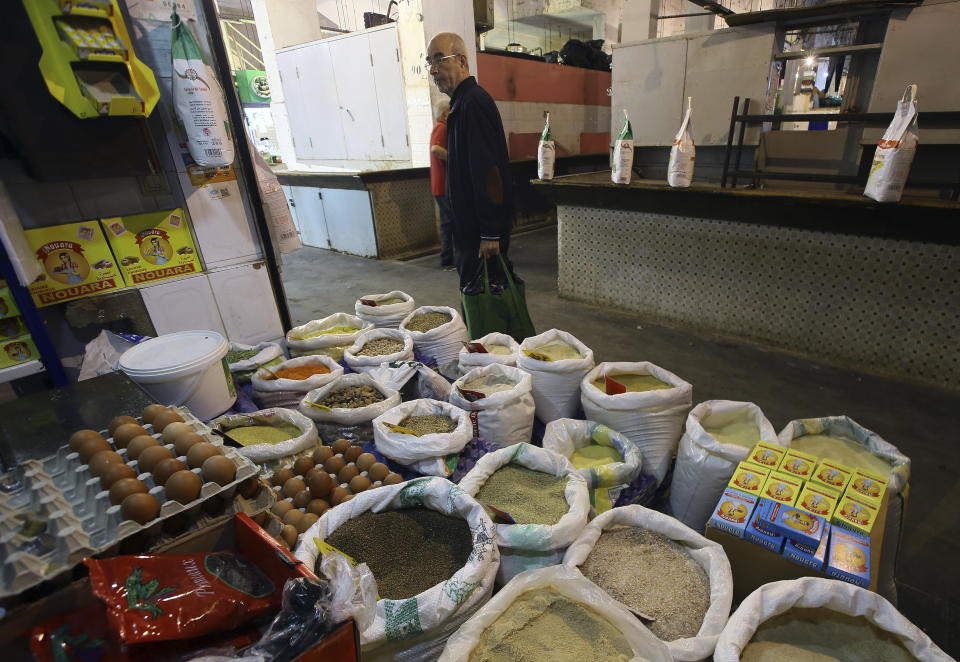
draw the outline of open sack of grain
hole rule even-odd
[[[337,313],[321,319],[310,321],[303,325],[292,328],[286,333],[286,343],[291,356],[295,357],[309,355],[326,355],[338,362],[342,359],[344,349],[352,345],[363,331],[373,328],[369,322],[365,322],[356,316],[345,313]]]
[[[253,346],[237,343],[230,343],[230,349],[225,357],[231,374],[238,382],[243,383],[250,381],[252,374],[262,366],[273,366],[283,361],[285,357],[283,349],[278,343],[264,342]]]
[[[403,319],[416,307],[414,299],[409,295],[401,291],[393,291],[383,294],[364,295],[355,302],[355,310],[356,316],[378,328],[398,328]]]
[[[536,407],[536,417],[545,424],[560,418],[570,418],[576,414],[580,403],[580,381],[595,365],[592,350],[571,334],[554,328],[541,334],[524,339],[517,355],[517,367],[530,373],[532,377],[532,389]]]
[[[463,342],[468,340],[466,327],[459,313],[452,308],[441,306],[421,306],[408,314],[400,324],[400,330],[409,334],[413,340],[415,352],[426,360],[430,359],[435,360],[438,369],[449,372],[451,363],[455,364]]]
[[[598,512],[604,512],[612,508],[624,487],[634,481],[640,473],[642,465],[642,456],[637,446],[624,435],[596,422],[571,419],[559,419],[548,424],[543,437],[543,447],[568,458],[586,480],[590,495],[591,505]]]
[[[824,660],[904,662],[946,662],[953,660],[936,646],[925,633],[908,620],[885,599],[873,592],[841,581],[815,577],[774,582],[763,585],[747,596],[729,619],[719,638],[714,654],[714,662],[779,662],[785,660]]]
[[[344,373],[343,367],[329,356],[318,355],[300,357],[284,361],[267,369],[261,368],[255,372],[251,378],[253,400],[261,407],[295,407],[302,399],[306,392],[321,387]]]
[[[370,603],[379,591],[380,601],[356,606],[363,659],[435,660],[449,635],[491,596],[499,559],[492,522],[482,508],[459,487],[442,478],[421,478],[363,492],[327,512],[300,537],[294,556],[320,575],[321,554],[314,539],[325,541],[368,567],[376,582]],[[338,571],[351,571],[338,563]]]
[[[430,399],[419,399],[400,404],[374,419],[373,428],[375,446],[380,453],[418,473],[444,477],[450,475],[457,466],[460,451],[473,438],[472,427],[467,412],[449,403]]]
[[[653,633],[666,643],[674,660],[692,661],[709,659],[729,615],[733,594],[733,580],[730,565],[722,546],[709,540],[665,514],[636,505],[613,508],[592,520],[569,547],[563,559],[564,566],[578,567],[583,574],[628,608],[653,620],[643,622]]]
[[[316,422],[344,425],[354,425],[370,421],[392,408],[400,404],[401,399],[398,392],[381,385],[365,374],[344,374],[323,387],[308,392],[298,406],[300,412]]]
[[[684,420],[692,404],[692,386],[674,374],[649,362],[603,362],[584,377],[581,384],[581,400],[586,418],[602,423],[624,434],[638,446],[644,458],[644,472],[655,477],[658,483],[662,482],[669,468],[672,457],[678,445]],[[607,376],[617,382],[623,390],[614,389],[612,394],[608,394]]]
[[[448,400],[452,386],[449,381],[433,369],[418,361],[408,360],[388,363],[384,363],[367,371],[367,374],[381,384],[400,392],[403,399],[410,399],[427,398],[439,400]]]
[[[449,398],[452,404],[468,412],[473,430],[473,436],[504,446],[530,441],[534,422],[535,406],[532,394],[532,377],[527,373],[514,367],[494,363],[472,369],[454,383]]]
[[[887,488],[889,496],[889,503],[878,571],[877,592],[895,604],[897,600],[895,580],[895,569],[899,552],[910,474],[911,461],[892,444],[845,416],[792,420],[779,433],[779,444],[819,457],[829,459],[848,467],[865,469],[874,473],[889,476]]]
[[[671,657],[666,645],[645,628],[634,615],[574,569],[561,565],[523,572],[508,583],[449,638],[438,662],[510,662],[529,659],[556,660],[631,662],[668,662]]]
[[[509,335],[497,332],[492,332],[474,340],[470,344],[481,344],[487,352],[471,352],[465,346],[461,347],[458,356],[459,368],[463,374],[473,368],[484,366],[494,363],[510,366],[516,366],[516,357],[520,344]]]
[[[237,451],[260,466],[263,471],[271,471],[290,461],[292,457],[311,451],[318,443],[318,433],[313,421],[297,411],[283,408],[270,408],[259,411],[242,414],[227,414],[214,419],[210,424],[211,428],[227,435],[242,446]]]
[[[412,339],[407,335],[396,329],[384,328],[373,328],[362,333],[355,339],[354,343],[343,352],[343,358],[350,369],[356,372],[366,372],[383,364],[398,361],[409,361],[414,359],[414,347]]]
[[[495,523],[497,539],[501,554],[501,563],[497,578],[498,585],[504,584],[520,572],[559,563],[567,547],[581,532],[587,521],[590,505],[585,480],[567,459],[551,451],[522,442],[484,455],[459,483],[460,487],[482,504],[491,506],[512,517],[514,524],[497,516]]]
[[[751,448],[760,441],[776,445],[780,445],[774,428],[757,405],[752,403],[721,400],[711,400],[699,404],[691,410],[686,419],[685,430],[680,442],[670,490],[669,502],[672,515],[695,531],[703,531],[717,501],[730,480],[738,463],[746,459]]]

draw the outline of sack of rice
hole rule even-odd
[[[387,457],[421,474],[448,477],[457,466],[460,451],[473,438],[472,429],[467,412],[449,403],[430,399],[419,399],[400,404],[373,420],[374,443],[378,451]]]
[[[268,368],[261,368],[255,372],[251,378],[253,400],[261,407],[296,407],[306,392],[321,387],[343,374],[344,368],[328,356],[319,355],[299,357],[287,360]]]
[[[523,573],[508,583],[449,638],[438,662],[503,662],[532,661],[553,662],[559,660],[583,662],[669,662],[671,657],[666,645],[645,628],[634,615],[574,569],[557,565]]]
[[[494,363],[510,366],[516,366],[516,355],[519,349],[519,344],[509,335],[497,332],[492,332],[469,343],[481,346],[486,351],[469,351],[467,347],[461,347],[458,356],[459,367],[463,374],[473,368],[487,365]]]
[[[773,582],[761,586],[744,599],[729,619],[718,640],[714,655],[715,662],[778,662],[786,660],[821,660],[905,662],[948,662],[952,660],[922,631],[907,619],[889,602],[874,592],[841,581],[817,577],[805,577],[800,579]]]
[[[303,325],[292,328],[286,333],[286,343],[292,357],[311,355],[328,355],[336,361],[341,361],[344,349],[353,344],[362,332],[373,328],[372,324],[364,321],[356,316],[345,313],[336,313],[322,319],[311,321]]]
[[[253,373],[262,366],[268,367],[281,363],[285,358],[283,349],[278,343],[264,342],[253,346],[236,343],[231,343],[230,348],[225,358],[232,376],[240,383],[249,382]]]
[[[580,403],[580,381],[595,365],[592,351],[571,334],[554,328],[541,334],[524,339],[517,354],[517,367],[531,374],[533,395],[536,405],[536,416],[544,424],[560,418],[571,418],[576,414]]]
[[[897,600],[895,572],[899,551],[903,525],[903,516],[906,510],[911,461],[889,442],[845,416],[793,420],[779,432],[779,444],[822,458],[829,459],[852,468],[860,468],[889,477],[887,488],[889,495],[889,501],[879,567],[877,592],[895,604]]]
[[[319,574],[321,562],[336,551],[320,554],[315,538],[330,544],[370,569],[377,586],[371,597],[374,605],[358,605],[358,611],[372,613],[372,619],[357,619],[363,660],[435,660],[450,635],[491,596],[499,558],[492,522],[483,509],[457,486],[442,478],[419,478],[403,483],[367,490],[327,512],[301,536],[294,556]]]
[[[451,370],[450,363],[456,364],[459,351],[462,347],[462,343],[468,340],[466,327],[459,313],[454,308],[439,306],[421,306],[408,314],[400,324],[400,330],[410,335],[413,340],[415,352],[424,357],[434,359],[438,368],[442,372]]]
[[[400,361],[410,361],[414,359],[414,347],[412,339],[407,335],[396,329],[384,328],[372,328],[359,335],[351,346],[344,350],[343,359],[353,372],[366,372],[385,363]]]
[[[530,442],[534,420],[535,406],[531,390],[532,384],[531,375],[513,367],[494,363],[486,366],[473,368],[453,384],[449,398],[452,404],[468,412],[474,437],[505,446]]]
[[[409,295],[400,291],[394,291],[384,294],[363,295],[355,302],[355,312],[357,317],[377,328],[398,328],[403,319],[415,308],[415,300]]]
[[[733,475],[738,463],[746,459],[751,448],[759,441],[779,445],[775,430],[758,406],[752,403],[721,400],[711,400],[699,404],[691,410],[686,420],[685,431],[680,441],[676,463],[670,489],[669,502],[672,515],[695,531],[703,531],[714,506]]]
[[[623,489],[637,478],[641,470],[642,460],[641,454],[634,443],[620,433],[596,422],[571,419],[559,419],[548,424],[543,437],[543,447],[568,458],[586,480],[590,494],[591,505],[599,514],[612,508]]]
[[[583,574],[628,608],[651,619],[644,624],[668,646],[673,659],[685,661],[708,660],[713,653],[717,640],[727,621],[733,597],[733,580],[730,565],[723,547],[690,529],[668,515],[636,505],[613,508],[592,520],[568,549],[563,561],[565,566],[578,567]]]
[[[400,404],[400,396],[397,391],[384,387],[365,374],[345,374],[322,387],[308,392],[298,406],[299,411],[316,422],[344,425],[352,425],[369,421]]]
[[[300,413],[291,409],[279,408],[270,408],[254,412],[242,414],[227,414],[219,417],[210,422],[210,427],[222,433],[240,445],[238,452],[260,466],[262,472],[270,472],[284,465],[289,464],[292,457],[312,451],[318,442],[318,432],[312,420]]]
[[[659,484],[664,479],[679,441],[684,420],[692,404],[692,386],[672,373],[649,362],[603,362],[583,378],[581,388],[583,409],[587,419],[597,421],[624,434],[638,446],[644,458],[644,473],[654,476]]]
[[[586,481],[567,459],[551,451],[522,442],[484,455],[459,483],[460,487],[483,505],[490,506],[507,515],[509,519],[497,516],[495,520],[497,540],[501,555],[500,569],[497,575],[497,585],[503,585],[520,572],[559,563],[568,545],[579,535],[586,523],[590,508]]]

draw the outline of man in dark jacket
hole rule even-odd
[[[427,51],[428,69],[439,90],[450,97],[451,107],[447,123],[447,193],[453,213],[457,268],[462,288],[467,286],[478,272],[480,261],[500,254],[507,259],[513,211],[512,185],[507,147],[501,117],[493,99],[470,75],[465,45],[461,37],[453,33],[440,33],[431,40]]]

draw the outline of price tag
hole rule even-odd
[[[359,299],[360,303],[367,306],[373,307],[377,307],[378,305],[376,301],[371,299]]]
[[[391,431],[400,434],[404,434],[411,435],[416,437],[420,437],[421,435],[410,429],[399,425],[393,424],[386,422],[382,422],[382,425]]]
[[[486,349],[483,344],[476,342],[463,342],[463,344],[466,349],[468,353],[479,353],[484,354],[488,353]]]
[[[606,394],[611,395],[620,394],[625,393],[627,389],[624,385],[608,376],[605,376],[605,390]]]

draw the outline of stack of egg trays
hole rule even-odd
[[[0,550],[3,554],[0,569],[0,599],[19,593],[43,581],[52,579],[70,570],[85,558],[96,555],[108,556],[116,553],[120,541],[143,532],[145,540],[156,540],[162,535],[165,522],[176,517],[176,530],[187,529],[206,512],[213,515],[231,502],[240,483],[259,473],[259,467],[211,433],[210,429],[184,407],[171,407],[199,434],[215,445],[238,466],[234,481],[224,486],[204,481],[199,497],[186,505],[167,499],[162,486],[156,486],[151,473],[140,473],[137,477],[148,486],[150,492],[161,504],[159,516],[143,525],[120,517],[120,507],[110,503],[108,491],[101,489],[99,479],[90,475],[88,466],[81,463],[78,454],[65,445],[56,454],[41,460],[27,460],[5,476],[9,482],[19,480],[22,488],[9,493],[0,493]],[[22,522],[17,516],[35,512],[47,517],[47,532],[52,538],[52,545],[41,549],[20,533]],[[126,460],[126,450],[116,447],[107,430],[101,430],[102,434]],[[162,439],[150,425],[143,425],[155,438]],[[136,461],[130,459],[128,464],[139,472]],[[191,470],[200,475],[200,468]],[[172,444],[165,444],[172,451]]]

